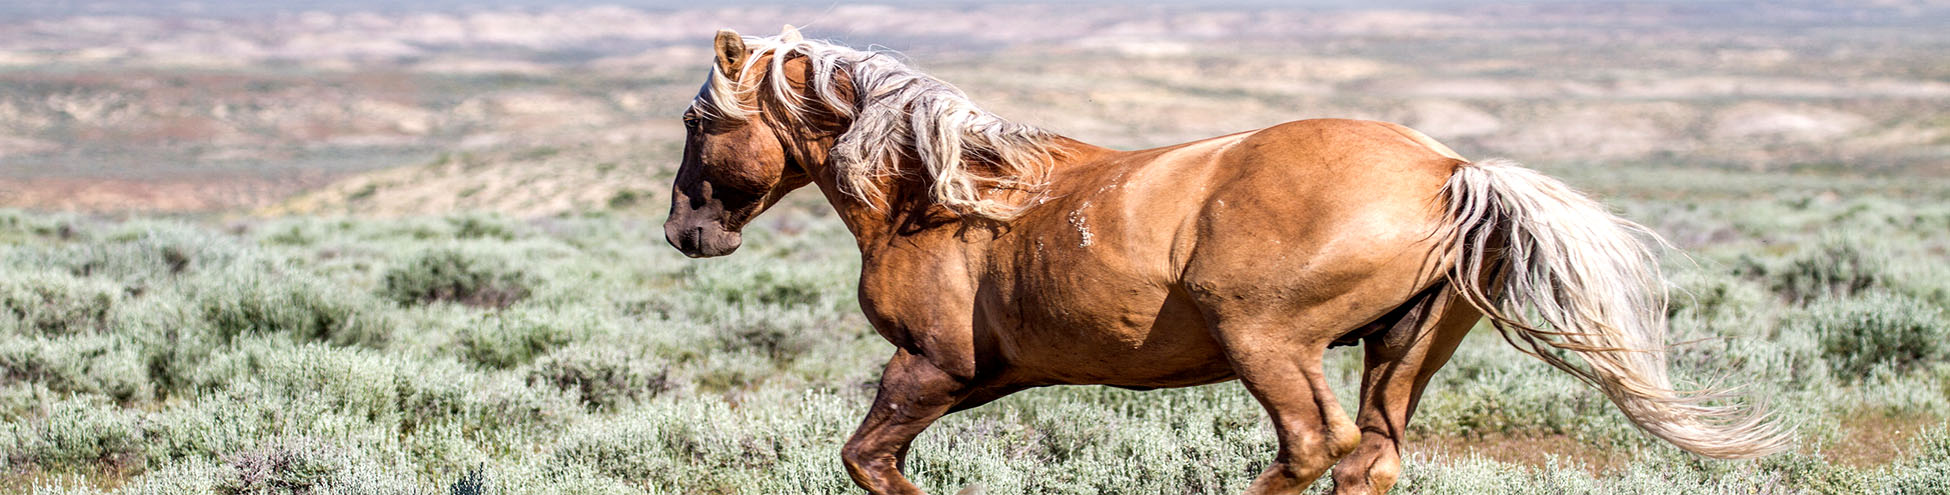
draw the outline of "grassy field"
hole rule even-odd
[[[736,256],[689,261],[664,245],[652,219],[628,215],[569,216],[530,220],[474,215],[375,220],[300,217],[234,222],[0,213],[0,448],[8,462],[0,490],[55,493],[849,493],[836,451],[869,402],[878,365],[891,351],[857,315],[852,281],[858,262],[842,226],[802,201],[763,219]],[[1707,461],[1645,439],[1598,395],[1479,329],[1433,384],[1412,429],[1405,493],[1950,493],[1950,339],[1950,278],[1944,264],[1950,215],[1939,191],[1900,195],[1815,193],[1748,177],[1760,190],[1727,185],[1717,197],[1695,201],[1660,199],[1621,180],[1580,179],[1612,185],[1612,202],[1681,244],[1692,258],[1672,257],[1674,365],[1683,381],[1724,377],[1801,429],[1798,452],[1753,461]],[[977,483],[994,493],[1236,493],[1269,460],[1274,444],[1262,411],[1236,383],[1145,393],[1090,387],[1038,389],[945,420],[921,438],[908,469],[925,488],[944,493]],[[1353,396],[1359,351],[1339,349],[1328,364],[1337,392]]]

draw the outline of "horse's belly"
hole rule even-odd
[[[1136,388],[1162,388],[1203,384],[1232,379],[1232,371],[1194,303],[1179,293],[1159,289],[1090,293],[1071,291],[1045,295],[1047,300],[1025,299],[1014,305],[1014,318],[1004,318],[997,339],[1007,361],[1016,372],[1033,374],[1034,380],[1055,384],[1100,384]]]

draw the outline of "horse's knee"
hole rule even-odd
[[[892,453],[876,452],[863,442],[855,440],[849,442],[841,448],[841,461],[848,474],[858,483],[863,486],[871,486],[880,478],[881,472],[891,466]]]

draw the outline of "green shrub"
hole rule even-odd
[[[532,361],[536,358],[568,343],[577,335],[586,333],[587,321],[577,321],[571,317],[539,310],[519,310],[484,314],[475,324],[460,330],[456,338],[461,355],[470,361],[494,368],[512,368]]]
[[[111,312],[122,296],[121,288],[113,284],[79,278],[59,273],[35,273],[9,276],[0,281],[0,319],[10,315],[24,330],[43,335],[68,335],[86,332],[100,332],[106,330]]]
[[[457,475],[455,481],[449,484],[447,493],[454,495],[494,495],[517,494],[552,495],[604,495],[645,493],[644,487],[601,474],[581,463],[545,463],[538,462],[496,466],[489,464],[477,479],[471,474]],[[648,493],[670,493],[673,491],[653,492]]]
[[[1886,254],[1874,252],[1862,247],[1855,241],[1837,237],[1829,239],[1789,260],[1784,267],[1778,268],[1773,275],[1772,289],[1790,301],[1801,303],[1824,297],[1848,296],[1886,285],[1890,277],[1887,268]]]
[[[136,221],[114,227],[93,242],[53,244],[15,252],[11,260],[15,265],[65,271],[78,277],[101,278],[121,282],[138,291],[164,283],[179,275],[234,266],[239,260],[239,248],[233,239],[203,229],[176,222]]]
[[[1694,269],[1674,273],[1669,280],[1673,287],[1668,299],[1668,317],[1675,317],[1687,314],[1705,319],[1746,314],[1769,303],[1767,291],[1753,283],[1738,277],[1704,270]]]
[[[522,228],[519,224],[503,216],[486,214],[464,214],[450,217],[445,220],[454,230],[454,236],[461,239],[488,239],[504,241],[516,239]]]
[[[347,468],[342,455],[306,442],[286,441],[255,450],[235,453],[223,456],[225,467],[224,479],[216,486],[216,492],[225,495],[279,495],[311,492],[326,485]]]
[[[1882,493],[1905,494],[1941,494],[1950,493],[1950,423],[1944,423],[1925,430],[1914,438],[1913,458],[1892,470],[1888,486]]]
[[[1910,297],[1889,293],[1877,292],[1856,298],[1820,300],[1794,316],[1789,323],[1794,329],[1819,336],[1822,352],[1837,377],[1848,379],[1864,376],[1876,368],[1887,367],[1900,371],[1943,358],[1950,349],[1950,322],[1943,317],[1941,309]]]
[[[190,384],[195,368],[203,363],[216,350],[222,338],[213,336],[201,327],[172,325],[165,321],[138,335],[139,364],[146,370],[145,375],[151,382],[156,398],[162,399]]]
[[[0,209],[0,243],[8,243],[32,240],[48,240],[69,241],[83,237],[85,231],[79,227],[81,221],[71,215],[30,213],[14,209]]]
[[[631,353],[611,345],[590,344],[571,346],[555,351],[537,361],[527,376],[531,386],[550,386],[576,396],[587,406],[602,409],[610,409],[618,405],[665,391],[669,386],[666,367],[658,358],[640,353]]]
[[[275,340],[254,340],[240,344],[238,350],[215,356],[198,371],[193,383],[203,394],[221,399],[233,394],[242,399],[275,403],[286,400],[294,405],[255,412],[270,416],[246,421],[263,421],[293,414],[300,418],[323,413],[364,423],[354,430],[388,436],[415,432],[447,423],[462,424],[467,432],[494,431],[547,427],[579,408],[557,391],[527,387],[520,377],[503,374],[481,374],[450,360],[429,360],[355,347],[334,347],[310,343],[301,345]],[[205,442],[195,427],[174,433],[186,446]],[[279,410],[301,407],[311,409],[290,414]]]
[[[760,393],[745,399],[743,407],[708,398],[655,399],[616,414],[582,422],[559,435],[544,463],[586,466],[599,473],[635,483],[694,493],[832,493],[845,487],[844,477],[832,469],[838,442],[853,420],[835,396],[824,393]],[[807,471],[818,474],[815,485],[805,486]],[[801,478],[799,486],[779,486],[792,484],[793,478]]]
[[[12,379],[0,380],[0,425],[39,413],[45,406],[69,394],[55,392],[41,383]],[[6,444],[0,442],[0,452],[7,452]],[[0,441],[4,441],[6,435],[0,435]]]
[[[842,275],[815,268],[779,263],[743,264],[713,263],[684,266],[683,273],[689,280],[690,289],[700,294],[713,295],[723,303],[740,304],[761,304],[781,306],[813,305],[850,291],[851,283]]]
[[[141,346],[119,337],[103,336],[81,336],[56,339],[36,338],[0,338],[0,379],[24,381],[41,384],[56,392],[80,394],[99,394],[124,404],[150,398],[151,384],[145,364],[140,355]]]
[[[146,462],[143,454],[144,432],[139,414],[126,411],[102,400],[77,397],[52,403],[46,415],[10,432],[14,438],[9,443],[13,444],[7,459],[10,464],[37,466],[45,470],[66,471],[106,466],[125,472],[140,469]]]
[[[401,304],[423,304],[437,302],[450,302],[478,307],[505,308],[527,297],[536,280],[522,270],[510,267],[510,263],[481,256],[455,248],[444,248],[425,251],[397,265],[385,273],[382,282],[382,295]]]
[[[216,493],[216,487],[227,474],[224,467],[212,460],[200,458],[191,458],[174,463],[147,469],[142,475],[129,480],[113,493],[133,495],[170,494],[203,494]],[[75,493],[103,493],[90,490],[76,490]]]
[[[242,335],[261,334],[281,334],[304,340],[320,341],[340,345],[383,346],[390,338],[390,322],[377,302],[359,292],[349,291],[303,275],[246,272],[217,281],[214,287],[206,287],[198,294],[196,303],[200,317],[223,340],[233,340]]]
[[[789,362],[798,358],[817,344],[817,335],[800,328],[793,328],[778,320],[754,318],[727,322],[717,332],[720,348],[727,351],[742,351],[751,352],[777,362]]]

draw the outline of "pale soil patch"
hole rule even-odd
[[[161,211],[184,212],[229,210],[264,206],[316,184],[312,181],[262,179],[234,177],[217,180],[142,180],[71,178],[0,179],[0,207],[30,208],[43,210],[105,212],[146,212]]]
[[[1943,418],[1925,414],[1882,414],[1869,412],[1845,416],[1842,423],[1841,439],[1827,446],[1821,453],[1823,458],[1833,463],[1857,467],[1872,467],[1888,464],[1913,455],[1914,438],[1925,430],[1943,425]]]

